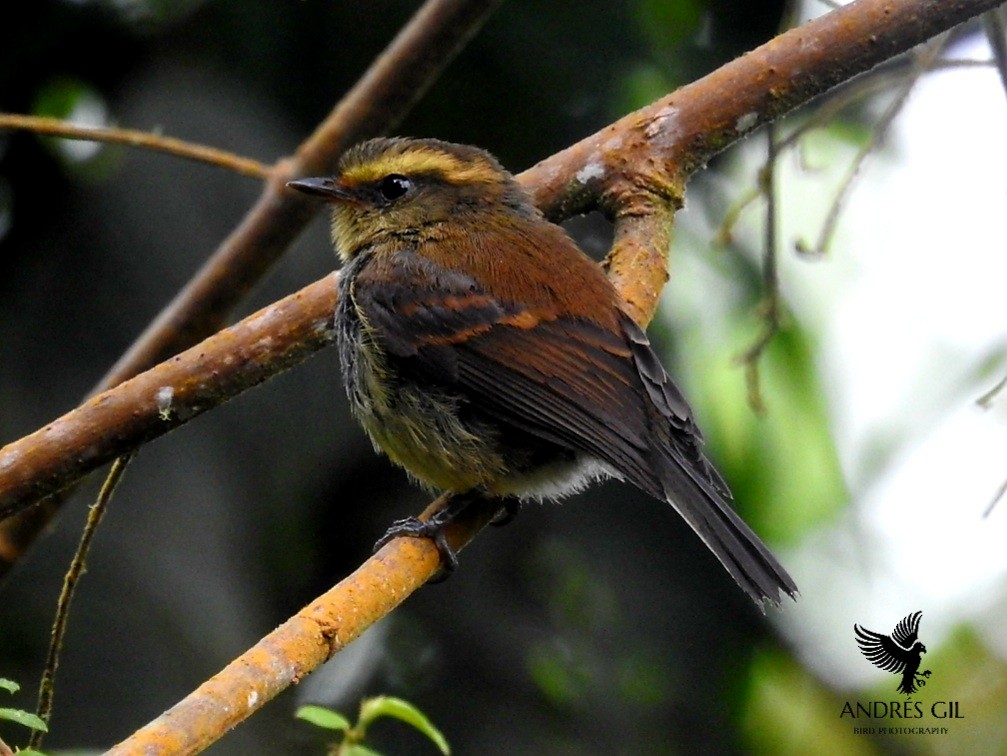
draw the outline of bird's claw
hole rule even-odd
[[[451,522],[454,513],[447,508],[436,513],[426,521],[413,516],[395,521],[381,538],[374,545],[375,552],[391,541],[399,537],[428,538],[432,540],[440,557],[440,568],[438,573],[427,582],[432,583],[443,582],[459,565],[457,554],[447,541],[444,528]]]
[[[509,524],[517,515],[521,509],[521,502],[518,498],[509,497],[502,500],[500,511],[494,517],[489,524],[495,527],[500,527]]]

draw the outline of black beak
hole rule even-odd
[[[318,177],[316,178],[305,178],[289,181],[286,186],[309,195],[317,196],[330,201],[353,201],[357,198],[349,191],[338,183],[336,179],[329,177]]]

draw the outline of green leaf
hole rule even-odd
[[[352,745],[344,745],[339,752],[340,756],[381,756],[380,753],[360,744],[354,744]]]
[[[341,714],[325,707],[314,705],[306,705],[299,708],[295,713],[295,717],[306,721],[318,727],[327,729],[343,731],[350,729],[351,723]]]
[[[0,688],[4,689],[13,694],[17,692],[20,688],[19,684],[11,680],[3,678],[0,678]]]
[[[376,719],[383,716],[394,717],[410,725],[428,737],[445,756],[450,755],[450,748],[445,737],[420,710],[408,702],[401,699],[389,696],[380,696],[363,701],[361,706],[360,721],[361,727],[365,728]]]
[[[35,714],[21,710],[8,708],[0,708],[0,719],[4,719],[12,721],[35,730],[48,731],[46,723]]]

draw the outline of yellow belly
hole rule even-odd
[[[497,449],[497,442],[492,429],[467,426],[457,417],[458,401],[411,386],[395,392],[395,396],[384,395],[384,401],[372,402],[368,408],[356,407],[357,416],[376,447],[420,482],[435,489],[461,492],[476,488],[494,491],[495,483],[507,474],[505,462]]]

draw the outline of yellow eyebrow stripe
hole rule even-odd
[[[393,174],[405,175],[434,174],[453,184],[478,182],[491,183],[499,180],[499,174],[491,166],[479,163],[467,163],[445,153],[430,149],[418,149],[414,148],[403,154],[385,154],[374,160],[346,167],[342,173],[342,181],[351,186],[374,182]]]

